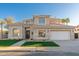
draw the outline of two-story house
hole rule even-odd
[[[26,19],[21,22],[17,22],[13,24],[10,24],[9,27],[9,33],[8,38],[11,39],[21,39],[32,40],[30,39],[35,40],[67,40],[74,39],[74,26],[71,26],[62,24],[62,22],[57,18],[51,18],[50,16],[46,15],[41,15],[37,16],[33,16],[33,19]]]

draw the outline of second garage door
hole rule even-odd
[[[70,31],[50,31],[49,34],[49,39],[54,40],[70,40]]]

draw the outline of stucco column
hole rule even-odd
[[[46,29],[46,39],[48,40],[49,39],[49,35],[48,30],[50,29]]]
[[[9,29],[8,35],[8,39],[12,39],[13,35],[12,36],[13,32],[12,33],[13,29],[13,28],[9,26],[9,27],[8,31]]]
[[[73,28],[70,33],[70,40],[74,40],[74,33]]]

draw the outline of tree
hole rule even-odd
[[[64,25],[66,22],[66,20],[65,19],[61,19],[61,21]]]
[[[7,28],[9,27],[7,26],[14,23],[14,18],[10,16],[6,18],[5,17],[6,27]]]
[[[64,18],[66,19],[61,19],[61,21],[62,23],[67,25],[70,21],[70,19],[68,18]]]
[[[67,25],[70,21],[70,19],[68,18],[66,18],[66,23]]]
[[[1,39],[3,39],[3,26],[5,22],[1,19],[0,18],[0,22],[1,28],[0,26],[1,30]]]
[[[0,26],[1,30],[1,39],[3,39],[3,28],[5,23],[6,25],[7,30],[8,29],[8,25],[14,23],[14,21],[13,17],[10,16],[4,19],[0,19],[0,24],[1,28]]]
[[[11,24],[14,23],[14,18],[10,16],[6,18],[5,19],[5,20],[7,24]]]

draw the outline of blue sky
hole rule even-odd
[[[64,18],[69,17],[71,22],[69,23],[72,25],[78,25],[79,23],[79,4],[75,3],[77,4],[68,4],[66,3],[67,4],[62,3],[64,4],[60,4],[56,3],[58,4],[53,3],[49,4],[51,3],[47,4],[45,3],[41,4],[43,3],[39,4],[41,3],[34,4],[36,3],[14,3],[16,4],[9,3],[5,4],[7,3],[2,4],[4,3],[1,4],[0,2],[0,18],[5,18],[9,16],[10,16],[14,17],[16,21],[20,21],[24,19],[25,18],[32,18],[32,15],[51,15],[51,17]]]

